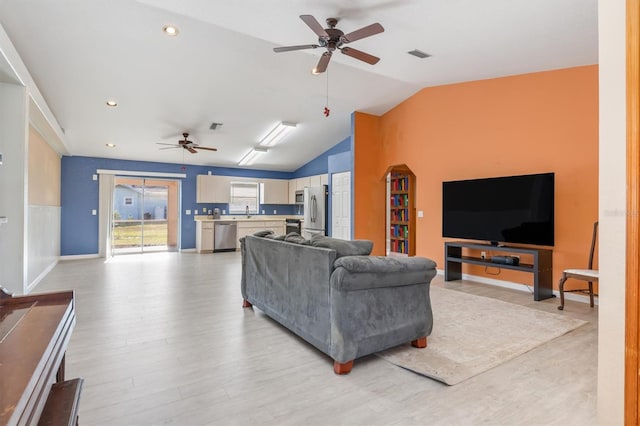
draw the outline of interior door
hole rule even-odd
[[[331,175],[332,217],[332,237],[348,240],[351,240],[351,172],[336,173]]]

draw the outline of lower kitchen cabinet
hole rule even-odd
[[[214,246],[214,221],[200,221],[199,219],[196,223],[196,249],[198,253],[213,252]]]

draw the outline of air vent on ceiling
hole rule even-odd
[[[417,57],[422,59],[427,58],[433,56],[429,54],[424,52],[417,49],[415,49],[406,53]]]

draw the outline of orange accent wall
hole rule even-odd
[[[594,65],[426,88],[380,117],[356,113],[354,123],[355,237],[371,239],[384,252],[385,226],[385,196],[383,175],[388,165],[404,163],[416,173],[416,209],[424,211],[424,218],[418,218],[416,223],[417,255],[432,258],[443,268],[444,240],[441,235],[442,196],[441,187],[443,181],[545,172],[555,172],[555,208],[554,287],[565,267],[586,267],[593,220],[598,218],[598,66]],[[486,274],[482,268],[464,265],[463,272],[503,280],[532,284],[532,274],[503,271],[497,276]]]
[[[376,116],[359,112],[355,112],[353,117],[354,123],[353,145],[354,159],[353,183],[354,199],[354,239],[371,239],[374,243],[372,255],[385,255],[385,215],[386,189],[384,175],[387,166],[383,166],[384,159],[380,151],[381,138],[380,123],[380,118]]]

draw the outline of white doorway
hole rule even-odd
[[[340,172],[331,175],[331,185],[332,207],[331,217],[332,219],[332,237],[347,240],[351,240],[351,172]]]

